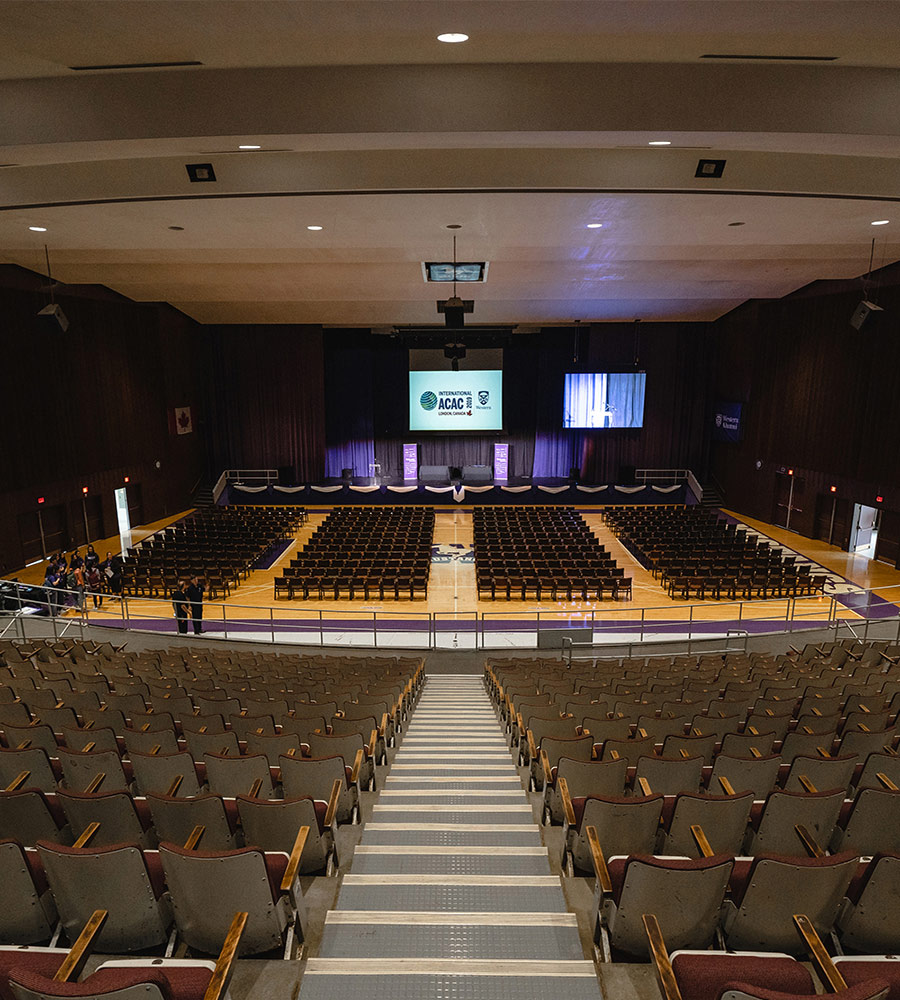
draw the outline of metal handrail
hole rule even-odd
[[[213,637],[235,638],[227,633],[262,628],[256,641],[281,642],[278,633],[315,633],[319,645],[326,645],[325,632],[372,633],[372,646],[379,643],[378,632],[398,631],[398,620],[413,620],[414,627],[403,631],[427,637],[427,648],[454,648],[456,641],[441,646],[440,637],[472,634],[476,647],[491,648],[485,640],[502,629],[490,629],[492,621],[518,623],[506,631],[518,633],[547,631],[555,629],[563,617],[580,620],[594,635],[613,632],[622,637],[607,644],[635,646],[644,642],[688,644],[704,642],[704,633],[695,626],[717,621],[702,614],[717,605],[703,604],[668,605],[649,608],[629,608],[613,603],[583,610],[477,611],[434,612],[409,610],[405,606],[396,610],[345,607],[326,609],[298,606],[291,602],[262,606],[203,601],[204,622],[223,626],[224,634],[210,633]],[[863,641],[874,627],[897,624],[897,639],[900,643],[900,613],[870,618],[865,614],[874,597],[900,605],[900,586],[861,592],[868,598],[854,618],[841,617],[842,607],[833,596],[724,602],[735,608],[735,615],[721,623],[737,621],[740,626],[725,629],[727,635],[739,635],[745,642],[753,632],[750,622],[768,625],[757,634],[768,636],[794,632],[820,620],[823,628],[860,632]],[[0,619],[11,618],[0,630],[0,637],[21,629],[16,623],[33,618],[82,630],[90,624],[132,631],[148,631],[140,626],[144,620],[163,620],[175,625],[171,598],[102,594],[95,595],[121,607],[121,619],[107,620],[106,611],[94,616],[93,592],[85,590],[82,615],[74,617],[32,615],[26,606],[40,602],[45,609],[49,599],[43,586],[0,579],[18,595],[18,609],[0,612]],[[666,639],[660,628],[684,623],[689,638]],[[42,602],[26,600],[22,593],[36,590],[45,595]],[[78,600],[77,592],[56,587],[57,595]],[[451,620],[460,623],[457,630],[437,627]],[[607,627],[598,618],[614,619],[615,624]],[[766,614],[770,607],[778,607],[779,614]]]

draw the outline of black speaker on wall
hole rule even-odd
[[[864,327],[868,328],[874,326],[878,319],[879,315],[883,313],[883,308],[868,300],[862,300],[856,308],[850,319],[850,325],[858,331],[862,331]]]

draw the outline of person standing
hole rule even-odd
[[[92,595],[93,605],[95,609],[102,607],[103,597],[101,590],[102,584],[102,577],[98,561],[93,564],[88,566],[85,571],[85,576],[88,592]]]
[[[84,560],[80,560],[77,564],[73,562],[73,568],[70,572],[70,576],[74,578],[74,605],[77,612],[83,613],[85,608],[85,578],[82,564]]]
[[[188,598],[185,589],[185,581],[180,579],[176,588],[172,593],[172,601],[179,634],[187,634],[188,628]]]
[[[204,586],[196,574],[190,578],[190,583],[185,592],[187,598],[190,603],[194,634],[202,634],[202,603],[204,590]]]

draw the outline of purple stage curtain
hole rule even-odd
[[[371,476],[371,466],[375,461],[373,405],[373,350],[358,334],[351,334],[341,339],[341,346],[326,346],[325,367],[326,456],[325,465],[325,478],[340,478],[344,468],[351,468],[355,477]]]

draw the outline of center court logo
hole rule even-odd
[[[438,399],[436,394],[432,391],[425,391],[420,397],[420,404],[424,410],[429,411],[433,410],[437,405]]]

